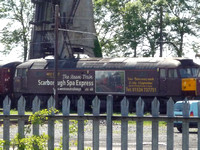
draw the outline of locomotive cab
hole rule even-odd
[[[166,61],[163,64],[162,61],[159,65],[160,79],[160,84],[159,90],[160,88],[160,94],[163,95],[173,96],[175,95],[188,96],[192,97],[200,95],[200,82],[198,83],[199,80],[197,80],[199,72],[199,65],[193,62],[193,60],[189,59],[175,58],[177,59],[170,60],[170,59]]]
[[[179,69],[180,73],[180,77],[182,78],[182,91],[183,95],[187,96],[188,95],[193,96],[197,96],[199,94],[198,89],[197,77],[198,77],[199,68],[181,68],[183,69]]]
[[[14,84],[16,85],[14,85],[16,89],[14,90],[17,91],[20,89],[26,89],[27,87],[27,69],[17,68],[19,69],[16,69],[15,78],[15,80]]]
[[[180,77],[182,81],[181,83],[182,87],[181,88],[183,97],[184,96],[188,96],[193,97],[200,96],[200,83],[198,83],[198,75],[200,70],[199,65],[195,63],[192,59],[185,59],[183,60],[179,60],[181,63],[181,68],[180,66],[179,71]]]
[[[14,85],[15,89],[14,89],[16,93],[22,93],[26,91],[27,91],[28,85],[28,81],[27,77],[28,71],[31,66],[33,63],[32,61],[28,61],[20,65],[16,68],[14,80]]]

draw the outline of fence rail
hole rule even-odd
[[[48,144],[48,149],[53,150],[55,145],[54,140],[55,134],[54,136],[55,129],[54,124],[56,120],[62,120],[63,126],[62,135],[63,139],[62,144],[63,150],[70,150],[69,139],[70,135],[69,130],[69,120],[78,120],[78,141],[77,150],[84,150],[84,120],[93,120],[93,144],[92,146],[94,150],[98,150],[100,146],[99,139],[99,132],[100,120],[105,120],[106,122],[107,137],[106,138],[106,146],[107,150],[113,149],[113,134],[112,123],[117,120],[121,122],[121,150],[128,150],[128,121],[136,121],[136,150],[143,150],[143,121],[152,121],[152,150],[158,150],[159,128],[159,121],[163,121],[167,122],[167,150],[174,150],[174,121],[182,121],[183,125],[182,142],[182,149],[187,150],[189,149],[189,122],[198,122],[198,126],[200,129],[200,112],[198,117],[189,117],[189,104],[187,103],[187,99],[185,99],[183,117],[175,117],[173,112],[174,108],[174,101],[170,98],[167,103],[167,116],[159,116],[159,110],[160,106],[159,101],[156,97],[152,102],[152,109],[151,116],[144,116],[144,102],[140,97],[136,103],[136,116],[129,116],[129,101],[125,96],[121,103],[121,115],[113,116],[113,99],[112,95],[107,95],[107,111],[106,115],[100,114],[100,105],[101,101],[96,96],[92,103],[93,113],[92,115],[85,115],[85,101],[81,96],[78,102],[77,111],[77,115],[70,114],[70,100],[66,96],[62,102],[62,115],[58,115],[53,113],[50,115],[48,115],[48,137],[49,135]],[[12,119],[18,119],[18,132],[20,137],[24,137],[24,131],[25,121],[29,119],[29,115],[25,115],[26,100],[22,96],[18,102],[18,115],[10,115],[10,110],[11,102],[8,96],[3,102],[3,115],[0,115],[0,120],[3,120],[3,141],[10,141],[10,123]],[[40,110],[40,101],[37,96],[33,101],[33,105],[32,109],[34,113]],[[48,109],[55,108],[55,101],[52,96],[48,101]],[[40,126],[36,124],[37,125],[33,125],[33,135],[39,135]],[[200,150],[200,130],[198,130],[198,149]],[[4,149],[9,149],[9,145],[5,143]]]

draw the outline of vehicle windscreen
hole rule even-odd
[[[183,103],[175,103],[174,107],[174,111],[182,111],[183,109]]]
[[[199,68],[183,68],[179,69],[180,72],[180,76],[183,78],[197,77],[197,76],[199,72]]]

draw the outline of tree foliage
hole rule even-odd
[[[30,27],[31,29],[29,22],[31,22],[33,10],[32,12],[33,7],[30,0],[0,0],[0,19],[6,19],[8,23],[7,24],[2,30],[2,35],[0,38],[0,42],[4,44],[5,45],[5,49],[3,51],[4,54],[8,54],[12,50],[15,48],[23,48],[23,51],[22,56],[24,60],[24,62],[27,58],[29,46],[30,32]]]
[[[186,44],[190,44],[184,39],[188,35],[195,37],[199,37],[197,33],[199,29],[199,25],[198,23],[200,18],[199,14],[200,2],[197,0],[192,1],[190,0],[181,0],[183,1],[174,0],[176,1],[168,0],[167,14],[168,15],[167,20],[166,20],[168,24],[168,28],[170,28],[169,40],[168,38],[168,40],[173,42],[172,44],[174,48],[177,55],[177,56],[181,56],[184,55],[184,47],[186,47]]]
[[[199,0],[126,0],[93,0],[95,12],[95,21],[98,35],[99,35],[100,44],[102,48],[104,55],[109,56],[133,56],[131,57],[144,56],[146,57],[151,56],[153,57],[159,54],[159,43],[162,43],[165,51],[169,50],[172,55],[181,57],[189,51],[187,50],[194,50],[197,54],[200,46],[199,41],[191,40],[187,38],[194,39],[199,37],[198,32],[199,34],[200,17],[199,12],[200,4]],[[23,57],[25,62],[27,57],[29,48],[30,30],[30,22],[32,18],[33,7],[30,0],[0,0],[0,19],[7,19],[8,21],[7,25],[3,28],[0,40],[5,46],[3,53],[6,54],[10,52],[13,48],[23,47]],[[163,42],[160,38],[160,33],[161,27],[163,30]],[[164,14],[161,16],[161,7]],[[161,25],[161,17],[163,21]]]
[[[141,56],[154,56],[159,53],[159,43],[163,43],[164,51],[168,48],[173,55],[178,57],[184,56],[184,52],[187,53],[186,49],[190,48],[197,52],[199,45],[196,43],[187,40],[187,37],[198,38],[199,22],[200,18],[199,14],[199,10],[200,4],[198,0],[154,0],[94,0],[95,10],[96,23],[99,35],[100,43],[102,47],[104,53],[108,55],[113,53],[113,56],[117,54],[127,56],[134,56],[132,57]],[[160,39],[160,32],[161,28],[163,30],[162,35],[162,39]],[[160,22],[162,17],[162,23]]]

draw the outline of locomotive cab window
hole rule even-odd
[[[21,71],[23,70],[19,69],[16,69],[15,76],[16,77],[20,77],[22,73]]]
[[[166,69],[160,69],[160,78],[166,78]]]
[[[169,69],[168,72],[168,77],[171,78],[177,78],[178,77],[177,70],[175,69]]]
[[[180,72],[181,77],[184,78],[197,77],[199,70],[198,68],[183,68],[179,70]]]
[[[27,73],[27,69],[23,68],[20,68],[16,69],[16,71],[15,76],[18,77],[26,77]]]
[[[192,68],[192,72],[194,77],[197,77],[199,73],[199,68]]]

